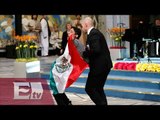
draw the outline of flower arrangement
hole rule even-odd
[[[121,40],[123,35],[124,35],[125,29],[125,28],[118,27],[114,27],[110,29],[109,28],[110,36],[111,38],[116,41],[120,41]]]
[[[125,28],[123,27],[114,27],[110,29],[107,29],[107,31],[111,39],[112,41],[113,39],[112,44],[112,46],[121,46],[120,43],[122,39],[122,35],[123,36],[125,32]],[[116,43],[117,43],[117,44],[116,45]]]
[[[160,64],[154,63],[144,63],[130,62],[116,62],[115,64],[114,62],[113,70],[125,70],[130,71],[145,72],[149,72],[160,73]]]
[[[137,63],[136,70],[136,71],[149,72],[156,72],[160,73],[160,64],[152,63],[139,63],[138,65]]]
[[[131,63],[127,62],[118,62],[114,64],[113,69],[116,70],[125,70],[132,71],[136,71],[136,67],[137,63],[135,62],[129,62]]]
[[[17,57],[16,61],[21,62],[26,62],[38,60],[36,57],[35,52],[38,47],[36,44],[37,37],[35,36],[24,35],[20,36],[19,37],[18,35],[14,37],[16,41],[16,53]]]

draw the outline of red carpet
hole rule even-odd
[[[49,89],[49,85],[47,84],[47,80],[38,78],[4,78],[0,78],[0,105],[55,105],[55,102]]]

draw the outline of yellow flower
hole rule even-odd
[[[26,45],[25,43],[24,48],[28,47],[27,43]]]
[[[20,48],[17,46],[16,49],[17,50]]]
[[[35,41],[37,40],[37,36],[21,35],[23,36],[15,36],[14,39],[15,39],[17,44],[16,47],[17,59],[21,59],[17,61],[24,61],[24,59],[27,59],[27,61],[30,59],[34,60],[35,59],[32,59],[36,57],[35,52],[35,51],[38,47],[39,46],[35,46]],[[35,48],[34,50],[32,49]]]
[[[138,65],[137,63],[136,70],[137,71],[139,71],[146,72],[144,71],[149,72],[160,72],[160,64],[152,63],[139,63]]]
[[[34,46],[32,45],[30,46],[31,50]]]
[[[38,48],[37,44],[36,46],[35,44],[34,48]]]

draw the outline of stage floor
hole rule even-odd
[[[160,64],[160,57],[151,57],[147,58],[139,58],[139,61],[142,62],[149,62],[156,63]],[[121,60],[117,60],[113,62],[126,62],[124,61],[129,62],[138,62],[138,59],[135,60],[130,58],[125,58]]]

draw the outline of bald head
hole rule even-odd
[[[84,18],[82,21],[81,19],[82,29],[85,33],[86,31],[87,33],[88,29],[94,26],[94,23],[91,17],[88,17]]]
[[[93,22],[92,18],[90,17],[86,17],[85,19],[84,17],[84,21],[87,25],[88,23],[88,26],[92,27],[94,25]]]

